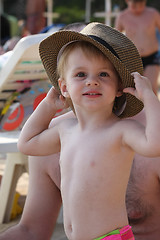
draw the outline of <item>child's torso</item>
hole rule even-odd
[[[89,240],[128,224],[125,203],[125,194],[131,167],[133,157],[133,153],[129,148],[122,147],[120,138],[118,139],[114,133],[114,127],[111,127],[104,131],[102,130],[97,130],[90,132],[80,132],[75,123],[72,128],[67,130],[65,134],[63,133],[61,145],[60,167],[61,169],[61,189],[63,202],[64,216],[64,221],[65,229],[69,239],[79,240],[80,239]]]

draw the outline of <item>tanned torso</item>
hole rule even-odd
[[[125,34],[134,42],[138,49],[142,57],[148,56],[158,50],[158,42],[157,40],[155,30],[156,32],[156,20],[155,22],[157,12],[156,10],[152,8],[146,7],[144,11],[141,15],[135,17],[128,9],[125,10],[120,13],[121,24],[120,31],[121,31],[125,30]]]
[[[135,237],[136,240],[160,240],[160,158],[153,159],[149,158],[145,158],[136,154],[133,164],[130,178],[127,190],[127,194],[126,199],[127,209],[129,220],[130,225],[132,226]]]

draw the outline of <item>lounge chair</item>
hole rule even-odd
[[[40,59],[38,50],[40,41],[47,37],[50,34],[46,33],[44,34],[38,34],[25,37],[20,40],[13,50],[11,55],[6,62],[0,72],[0,153],[5,153],[7,158],[6,159],[5,169],[0,188],[0,223],[6,222],[10,221],[11,210],[17,182],[22,173],[28,170],[27,157],[19,152],[17,148],[17,142],[20,131],[24,123],[34,109],[42,99],[51,86],[49,82],[46,74]]]

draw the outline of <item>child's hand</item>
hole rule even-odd
[[[149,79],[148,78],[141,75],[137,72],[133,72],[131,75],[134,77],[135,87],[135,88],[128,87],[128,88],[123,89],[123,92],[132,94],[133,95],[137,98],[141,100],[142,102],[145,96],[145,93],[148,93],[148,91],[153,93],[151,83]]]
[[[59,93],[54,87],[52,87],[47,94],[47,95],[45,99],[46,102],[58,110],[61,109],[63,109],[69,107],[64,97],[61,95]]]

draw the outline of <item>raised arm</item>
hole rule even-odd
[[[65,101],[62,96],[58,94],[54,88],[51,88],[47,95],[38,106],[36,109],[27,121],[24,126],[21,132],[18,143],[18,147],[20,151],[27,155],[48,155],[59,152],[60,148],[60,141],[59,137],[58,124],[53,127],[49,129],[48,128],[50,122],[55,115],[58,109],[66,107],[66,105]]]
[[[60,208],[62,203],[61,198],[61,194],[59,189],[60,185],[60,180],[59,158],[59,154],[55,154],[49,156],[29,157],[29,189],[27,197],[21,219],[18,225],[15,226],[0,234],[0,240],[13,240],[17,239],[30,240],[36,240],[34,239],[43,240],[48,240],[50,239],[56,223]],[[64,119],[66,119],[75,117],[74,113],[71,111],[53,119],[52,120],[49,127],[53,127]]]
[[[146,126],[143,126],[134,121],[130,123],[129,130],[125,131],[124,140],[124,142],[130,146],[136,152],[142,155],[150,157],[155,157],[160,156],[160,133],[159,135],[160,129],[160,103],[157,97],[152,90],[151,84],[149,79],[140,75],[139,73],[134,73],[131,75],[133,75],[135,83],[135,89],[133,88],[128,88],[124,89],[124,92],[127,92],[135,96],[141,100],[144,104],[144,108],[146,119]]]

